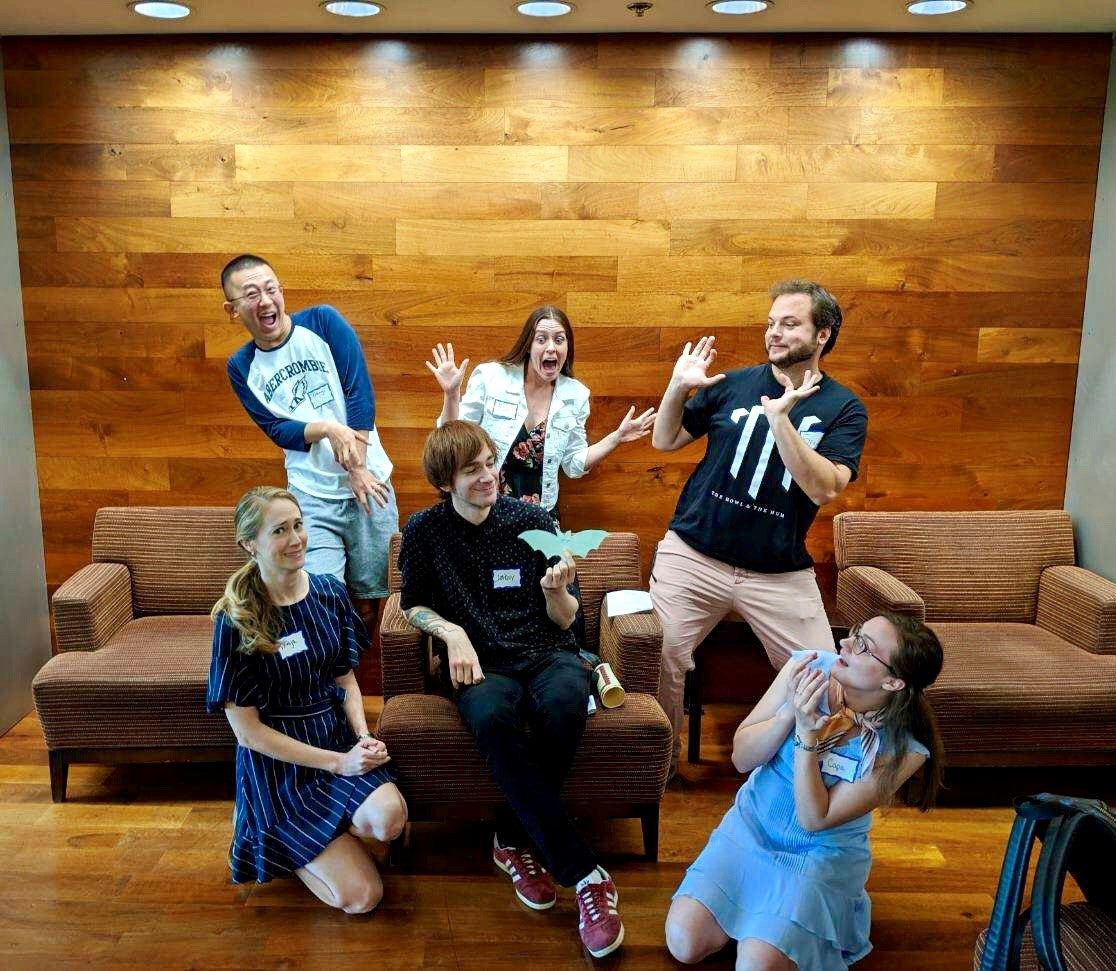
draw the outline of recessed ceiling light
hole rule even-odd
[[[907,7],[909,13],[919,15],[939,15],[959,12],[970,6],[971,0],[908,0]]]
[[[728,15],[743,15],[761,12],[774,5],[772,0],[711,0],[707,5],[713,13]]]
[[[573,9],[573,4],[564,0],[529,0],[529,2],[521,2],[516,4],[516,10],[522,15],[534,17],[558,17],[571,13]]]
[[[337,16],[352,17],[368,17],[378,15],[384,9],[382,4],[360,0],[325,0],[321,5],[326,11]]]
[[[139,0],[128,5],[137,14],[147,17],[159,19],[180,19],[189,16],[191,12],[190,7],[184,3],[176,2],[154,2],[154,0]]]

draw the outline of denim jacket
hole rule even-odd
[[[491,436],[497,448],[496,467],[501,468],[528,415],[528,407],[525,396],[523,366],[488,362],[479,365],[473,370],[460,404],[459,418],[477,423]],[[588,451],[586,432],[590,393],[585,385],[570,377],[559,375],[556,381],[544,441],[544,462],[540,503],[544,509],[552,510],[557,503],[559,466],[572,478],[582,477],[588,470],[586,466]]]

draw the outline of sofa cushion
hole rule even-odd
[[[208,616],[173,615],[138,619],[128,623],[98,651],[61,653],[48,661],[33,680],[33,694],[48,748],[233,746],[236,742],[224,716],[206,714],[205,701],[212,642],[212,623]]]
[[[207,614],[222,593],[229,576],[245,562],[245,553],[235,544],[233,510],[228,507],[103,507],[96,512],[91,556],[94,562],[112,562],[125,564],[131,572],[133,609],[138,617],[147,614]]]
[[[943,645],[944,665],[940,677],[926,693],[940,723],[948,763],[951,754],[990,752],[1040,752],[1078,750],[1113,751],[1116,743],[1109,726],[1116,724],[1116,656],[1093,655],[1042,629],[1028,624],[1000,623],[968,624],[930,623]]]
[[[847,511],[834,518],[835,557],[838,567],[867,566],[879,568],[911,587],[925,602],[926,618],[929,623],[978,621],[1034,623],[1040,574],[1048,566],[1074,564],[1074,544],[1071,519],[1062,509],[965,512],[897,512]]]
[[[385,742],[409,805],[464,804],[495,806],[504,800],[452,700],[436,695],[404,694],[386,700],[377,731]],[[630,692],[619,709],[601,709],[587,720],[585,734],[562,796],[573,802],[656,803],[662,798],[668,768],[671,742],[671,726],[654,696]]]

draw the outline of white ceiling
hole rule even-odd
[[[770,32],[795,31],[969,32],[1116,32],[1116,0],[976,0],[970,10],[949,16],[917,17],[906,13],[904,0],[776,0],[775,6],[762,14],[740,17],[715,16],[706,9],[705,0],[655,0],[653,9],[639,20],[625,8],[629,0],[577,0],[573,15],[545,20],[524,17],[515,12],[513,0],[386,0],[383,15],[359,20],[332,16],[319,8],[317,0],[188,0],[195,12],[185,20],[160,22],[136,16],[128,9],[127,0],[0,0],[0,35],[323,32],[387,34],[404,33],[512,33],[535,34],[612,32]]]

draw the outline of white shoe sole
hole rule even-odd
[[[542,911],[550,909],[554,907],[557,901],[557,897],[548,903],[542,904],[537,904],[530,901],[521,895],[513,882],[513,889],[517,898],[527,907],[536,911]],[[511,870],[493,856],[493,861],[498,868],[511,877]]]
[[[619,934],[614,942],[606,948],[599,951],[594,951],[586,947],[586,950],[595,958],[602,958],[608,956],[620,947],[624,940],[624,928],[621,924],[621,929]]]

